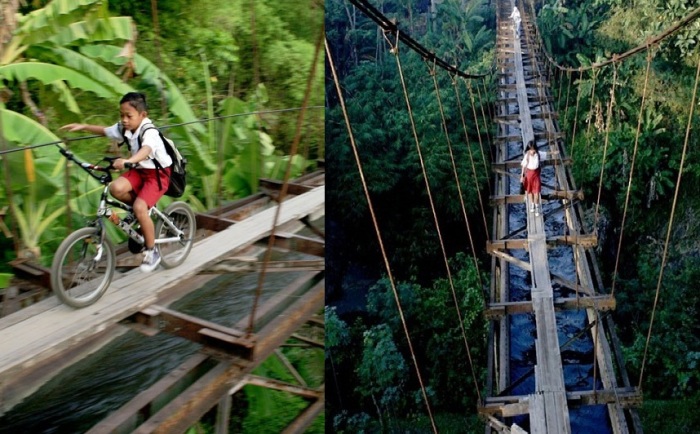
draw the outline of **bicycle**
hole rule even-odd
[[[109,196],[109,185],[112,180],[113,163],[119,157],[105,157],[96,165],[78,160],[74,154],[57,144],[61,154],[69,160],[74,162],[104,186],[95,219],[87,226],[73,232],[63,240],[56,252],[51,269],[51,285],[54,292],[63,303],[75,308],[81,308],[92,304],[102,297],[111,283],[116,267],[116,253],[114,245],[107,236],[106,219],[114,224],[128,236],[129,251],[136,254],[143,250],[144,239],[135,226],[138,226],[132,207]],[[180,265],[187,257],[191,249],[196,230],[196,222],[194,213],[188,204],[178,201],[171,204],[162,212],[155,206],[149,210],[149,214],[156,219],[155,226],[156,245],[161,255],[161,264],[166,270]],[[127,215],[122,219],[117,219],[111,208],[117,208],[127,211]],[[109,165],[98,165],[105,160]],[[125,167],[130,168],[134,166],[129,164]]]

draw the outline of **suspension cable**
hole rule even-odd
[[[486,160],[484,147],[479,126],[478,118],[475,106],[474,97],[471,87],[470,82],[464,80],[467,86],[468,91],[470,99],[472,110],[475,123],[475,127],[477,131],[477,135],[481,151],[484,169],[486,175],[489,194],[491,193],[490,176]]]
[[[571,74],[572,76],[571,71],[567,71],[567,87],[566,100],[564,112],[566,116],[568,114],[569,102],[570,92],[572,79]]]
[[[397,307],[405,336],[407,340],[411,357],[418,379],[421,389],[423,399],[426,406],[434,433],[438,433],[437,429],[419,367],[399,297],[392,271],[390,266],[374,209],[365,178],[363,169],[355,141],[340,85],[331,53],[328,44],[327,40],[324,42],[326,54],[334,81],[336,89],[348,132],[351,145],[366,199],[386,270]]]
[[[579,74],[578,88],[576,102],[575,113],[575,117],[573,125],[572,137],[571,142],[571,157],[573,161],[575,161],[574,157],[576,146],[575,141],[577,129],[579,109],[581,93],[582,82],[583,82],[582,78],[582,74]]]
[[[450,137],[441,97],[437,81],[435,65],[431,69],[429,64],[426,63],[429,69],[430,74],[432,77],[439,109],[443,129],[448,147],[451,162],[457,189],[462,212],[464,218],[470,244],[476,272],[478,278],[480,291],[484,299],[484,304],[487,304],[483,292],[483,285],[474,243],[462,192],[461,185],[456,165]],[[478,188],[475,192],[479,195]]]
[[[325,106],[309,106],[305,107],[298,107],[282,109],[262,110],[250,112],[218,116],[179,123],[171,124],[158,127],[159,130],[165,130],[176,127],[230,118],[263,114],[267,114],[314,109],[325,109]],[[27,149],[35,149],[48,146],[60,144],[65,144],[73,142],[98,138],[103,139],[103,135],[91,135],[74,138],[64,138],[59,140],[33,145],[29,145],[18,148],[6,149],[0,149],[0,155],[16,152],[23,151]]]
[[[488,234],[489,231],[487,221],[485,215],[485,209],[480,191],[478,179],[474,160],[465,119],[458,88],[458,82],[454,76],[452,78],[452,84],[454,89],[457,105],[459,111],[465,137],[465,146],[468,152],[472,169],[472,173],[482,216],[484,225],[484,233]]]
[[[649,78],[650,68],[652,60],[652,49],[647,52],[647,64],[644,84],[642,98],[639,111],[637,128],[635,136],[635,140],[632,160],[631,163],[627,190],[626,194],[619,241],[617,251],[612,283],[611,296],[614,296],[615,289],[617,278],[617,274],[625,226],[625,224],[631,190],[632,183],[635,164],[641,127],[643,121],[644,109]]]
[[[376,23],[381,29],[394,35],[411,49],[420,55],[424,60],[432,62],[444,69],[465,78],[481,78],[491,73],[489,72],[482,74],[476,74],[464,72],[451,65],[446,61],[438,57],[432,52],[416,41],[404,31],[401,31],[395,21],[388,19],[385,15],[366,0],[349,0],[349,2],[359,9],[365,15]]]
[[[605,138],[604,143],[604,150],[602,162],[599,179],[598,193],[596,202],[594,222],[594,229],[597,234],[599,214],[599,208],[602,191],[602,184],[606,161],[609,141],[609,135],[611,128],[613,107],[615,103],[615,89],[617,81],[618,67],[618,63],[613,63],[614,72],[611,90],[610,91],[610,98],[607,109]]]
[[[490,162],[493,160],[492,149],[493,149],[488,124],[488,120],[485,114],[483,101],[479,85],[477,84],[475,87],[477,91],[477,95],[479,98],[479,104],[481,112],[484,125],[484,130],[486,134],[487,144],[489,150],[488,154]]]
[[[444,244],[428,178],[423,158],[419,140],[416,128],[401,64],[398,48],[398,34],[397,36],[397,43],[392,45],[393,53],[395,57],[409,117],[424,180],[432,213],[436,227],[436,231],[438,236],[448,277],[449,282],[459,322],[461,332],[465,345],[476,392],[479,400],[481,403],[481,395],[476,376],[472,360],[471,353],[467,338],[463,320],[456,293]],[[387,42],[391,43],[385,35]]]
[[[289,179],[291,175],[292,163],[297,152],[297,148],[301,138],[301,130],[304,118],[306,112],[305,108],[309,101],[311,94],[313,82],[316,73],[321,44],[324,39],[323,23],[315,45],[314,53],[302,103],[302,109],[299,113],[296,125],[295,134],[292,142],[281,189],[277,198],[278,203],[275,213],[272,225],[267,248],[259,275],[252,308],[247,329],[247,334],[252,335],[254,327],[256,310],[262,290],[266,275],[267,268],[272,256],[272,252],[275,242],[275,234],[284,200],[288,190]]]
[[[548,61],[558,69],[571,72],[576,71],[580,72],[600,68],[615,62],[623,60],[645,50],[657,45],[662,41],[685,27],[700,17],[700,6],[689,13],[675,24],[655,36],[649,38],[635,47],[625,52],[611,55],[611,58],[585,66],[574,68],[566,67],[559,64],[554,60],[552,55],[545,50],[543,50]],[[530,0],[531,10],[535,10],[532,0]],[[535,26],[538,26],[535,19]]]
[[[684,143],[674,196],[664,247],[661,266],[658,279],[651,317],[647,336],[645,346],[638,384],[638,388],[641,389],[649,344],[653,327],[657,305],[660,295],[660,290],[667,259],[668,247],[674,219],[675,213],[686,156],[694,111],[696,98],[698,87],[698,81],[700,77],[700,58],[696,71],[695,82],[686,130]]]
[[[592,72],[593,82],[590,100],[589,107],[588,121],[586,133],[586,155],[589,151],[591,138],[590,137],[590,130],[593,123],[595,94],[596,90],[597,78],[600,69],[594,69]]]

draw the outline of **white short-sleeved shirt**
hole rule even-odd
[[[521,162],[521,167],[527,168],[529,170],[533,170],[537,169],[540,165],[540,161],[546,159],[547,153],[543,151],[539,151],[534,155],[530,156],[529,152],[525,152],[523,159]]]
[[[142,146],[150,146],[151,152],[149,155],[149,159],[141,161],[139,164],[140,168],[151,169],[155,169],[156,167],[153,161],[154,157],[158,160],[162,167],[168,167],[172,165],[172,160],[168,154],[157,130],[155,129],[148,129],[143,135]],[[133,133],[128,130],[124,131],[124,137],[120,131],[121,127],[119,123],[113,125],[105,128],[105,135],[111,139],[121,141],[126,138],[132,156],[139,151],[138,138],[142,128],[147,124],[153,124],[149,118],[145,118]]]
[[[510,16],[514,21],[521,21],[521,17],[518,9],[517,8],[515,6]]]

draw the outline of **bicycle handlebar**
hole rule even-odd
[[[74,162],[91,176],[103,184],[107,184],[112,181],[111,171],[115,169],[113,165],[114,161],[122,157],[104,157],[102,161],[107,161],[110,165],[104,166],[96,165],[81,161],[69,150],[57,144],[55,145],[59,147],[59,152],[67,159]],[[137,164],[125,162],[124,165],[125,168],[131,168],[136,166]],[[103,174],[96,174],[94,171],[103,172]]]

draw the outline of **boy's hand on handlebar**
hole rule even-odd
[[[127,167],[125,166],[128,165],[132,166],[133,164],[122,158],[118,158],[112,164],[115,169],[119,170],[123,170]]]

